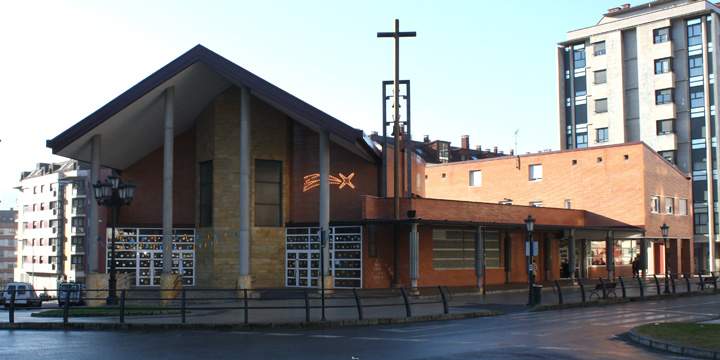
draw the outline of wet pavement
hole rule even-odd
[[[720,317],[720,294],[631,303],[608,306],[537,312],[520,311],[497,317],[388,326],[343,328],[324,330],[273,330],[236,332],[115,332],[37,331],[21,330],[0,332],[0,359],[96,359],[101,356],[104,360],[124,359],[333,359],[463,359],[677,359],[681,358],[654,352],[626,343],[621,335],[634,326],[654,322],[677,321],[702,321]]]

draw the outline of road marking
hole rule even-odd
[[[323,335],[319,334],[317,335],[310,335],[307,337],[320,338],[341,338],[345,336],[337,335]]]
[[[350,339],[361,340],[379,341],[381,341],[386,339],[375,337],[353,337]]]
[[[424,326],[410,327],[394,329],[379,329],[380,331],[400,333],[406,333],[422,331],[429,330],[433,330],[445,328],[461,326],[458,324],[444,324],[446,325]]]
[[[304,334],[298,333],[263,333],[263,335],[274,336],[301,336]]]

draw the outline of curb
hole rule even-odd
[[[627,334],[630,341],[637,344],[657,350],[679,355],[697,357],[695,358],[712,359],[720,359],[720,352],[698,348],[684,346],[657,340],[653,338],[638,334],[635,329],[631,329]]]
[[[474,312],[426,315],[404,318],[386,318],[355,320],[313,321],[306,323],[272,323],[242,324],[154,324],[116,323],[100,323],[84,322],[63,324],[62,322],[36,322],[12,323],[0,323],[0,330],[79,330],[102,331],[153,331],[176,330],[195,330],[228,331],[262,329],[325,329],[345,327],[387,325],[446,320],[457,320],[501,315],[502,313],[494,311],[478,311]]]
[[[536,306],[529,311],[545,311],[566,309],[587,307],[604,306],[634,302],[640,302],[658,300],[674,299],[686,297],[717,295],[717,292],[706,292],[681,293],[661,295],[647,295],[642,298],[636,297],[603,299],[591,301],[576,303],[541,305]]]

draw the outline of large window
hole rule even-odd
[[[459,229],[433,229],[432,235],[433,253],[433,269],[470,269],[474,268],[475,251],[475,231]]]
[[[634,259],[639,256],[640,251],[638,242],[635,240],[615,240],[614,257],[614,261],[616,265],[631,265]]]
[[[255,160],[255,226],[281,226],[282,222],[282,161],[260,160]]]
[[[653,213],[659,213],[660,211],[660,200],[658,196],[652,196],[650,200],[650,211]]]
[[[707,234],[708,230],[708,219],[707,212],[701,213],[696,210],[694,213],[694,228],[695,234]]]
[[[439,141],[441,142],[438,142],[438,155],[440,162],[441,162],[445,163],[449,161],[449,144],[446,142]]]
[[[598,56],[605,55],[606,53],[606,46],[605,41],[599,41],[601,42],[594,43],[593,46],[593,54],[594,56]]]
[[[213,195],[213,165],[212,161],[199,162],[199,227],[207,227],[212,226],[213,209],[213,203],[212,199]]]
[[[671,30],[667,27],[663,28],[655,29],[653,30],[653,34],[654,42],[655,44],[662,43],[669,41],[670,31]]]
[[[672,89],[664,89],[660,90],[656,90],[656,104],[660,105],[661,104],[666,104],[671,103],[673,102],[672,97]]]
[[[608,142],[609,138],[608,132],[608,128],[606,127],[604,128],[600,128],[596,129],[596,136],[597,134],[596,141],[598,143],[603,143]]]
[[[585,132],[581,133],[576,133],[576,148],[586,148],[588,145],[588,134]]]
[[[606,241],[591,241],[591,265],[599,266],[602,265],[606,265]]]
[[[573,50],[574,63],[574,67],[575,69],[584,68],[586,63],[585,62],[585,51],[584,47],[582,48],[578,48]]]
[[[478,187],[482,185],[482,172],[479,170],[473,170],[469,171],[469,186],[474,187]]]
[[[669,58],[665,58],[661,59],[655,60],[655,74],[660,74],[669,73],[671,70],[671,59]]]
[[[701,27],[701,23],[695,23],[697,24],[688,25],[687,29],[688,31],[688,46],[698,45],[702,43]]]
[[[703,60],[702,55],[692,55],[694,56],[689,56],[688,60],[689,70],[689,76],[691,77],[702,76],[703,74]]]
[[[599,99],[595,100],[595,113],[604,113],[608,111],[607,102],[607,98],[602,98],[604,99]]]
[[[529,180],[533,181],[537,180],[541,180],[543,177],[543,173],[542,164],[532,164],[530,165],[529,166]]]
[[[484,244],[485,266],[488,268],[501,268],[501,260],[500,256],[501,252],[500,237],[499,231],[484,231]]]
[[[674,198],[672,197],[665,197],[665,213],[668,214],[674,214],[674,209],[675,205],[674,204]]]
[[[607,70],[599,70],[594,72],[594,84],[603,84],[607,82]]]
[[[704,101],[704,91],[703,86],[694,86],[690,88],[690,107],[693,108],[700,108],[704,107],[705,102]]]
[[[688,200],[686,199],[679,199],[678,202],[678,208],[677,215],[682,216],[687,216],[688,212]]]
[[[657,135],[661,135],[670,134],[674,133],[674,119],[663,119],[665,120],[660,120],[656,121]]]

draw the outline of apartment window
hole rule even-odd
[[[650,211],[653,213],[659,213],[660,211],[660,198],[657,196],[652,196],[650,200]]]
[[[670,134],[674,133],[674,119],[666,119],[662,120],[657,120],[656,125],[657,135],[661,135]]]
[[[664,158],[667,161],[672,164],[676,164],[676,154],[675,150],[669,150],[667,151],[659,151],[658,154]]]
[[[282,198],[281,194],[282,176],[282,162],[271,160],[255,160],[255,226],[280,226],[282,221]]]
[[[608,129],[607,127],[603,128],[600,128],[596,129],[596,142],[599,143],[603,143],[608,142],[609,138]]]
[[[530,165],[529,166],[529,180],[533,181],[536,180],[541,180],[543,177],[543,173],[542,164],[532,164]]]
[[[666,197],[665,200],[665,213],[668,214],[673,214],[674,212],[674,198],[670,197]]]
[[[446,142],[438,142],[438,155],[440,162],[441,162],[445,163],[449,161],[449,144]]]
[[[587,133],[576,133],[576,148],[586,148],[588,144],[588,137]]]
[[[436,229],[432,230],[432,236],[433,256],[432,261],[434,269],[473,269],[475,256],[475,231],[459,229]]]
[[[601,56],[606,54],[606,46],[605,41],[599,41],[601,42],[594,43],[593,46],[593,55],[596,56]]]
[[[474,187],[478,187],[482,185],[482,172],[479,170],[473,170],[469,172],[469,186]]]
[[[581,97],[587,95],[587,85],[586,76],[578,76],[580,77],[575,77],[574,82],[575,97]]]
[[[704,107],[705,102],[704,101],[704,91],[703,86],[694,86],[690,88],[690,107],[693,108],[700,108]]]
[[[670,35],[670,29],[667,27],[663,28],[655,29],[653,31],[654,42],[655,44],[662,43],[669,41]]]
[[[564,202],[564,208],[567,209],[571,209],[572,207],[572,201],[569,199],[565,199]]]
[[[213,195],[213,163],[210,159],[210,161],[199,162],[199,227],[208,227],[212,225],[213,210],[212,212],[213,203],[212,199]]]
[[[697,210],[694,214],[694,230],[695,234],[706,234],[708,231],[708,218],[707,213],[698,213]]]
[[[573,50],[574,67],[575,69],[584,68],[586,64],[585,59],[585,51],[584,47],[582,48],[578,48]]]
[[[594,72],[594,84],[603,84],[607,82],[607,70],[599,70]]]
[[[499,231],[485,231],[483,235],[484,235],[484,246],[485,264],[486,268],[497,268],[501,267],[500,256],[501,251]]]
[[[688,212],[687,209],[688,204],[688,200],[686,199],[679,199],[678,202],[678,208],[677,215],[683,216],[687,216]]]
[[[658,105],[672,103],[672,89],[663,89],[659,90],[656,90],[655,95],[656,93],[656,104]]]
[[[671,70],[671,59],[669,58],[665,58],[661,59],[655,60],[655,74],[660,74],[669,73]]]
[[[532,207],[543,207],[543,202],[541,201],[532,201],[528,204]]]
[[[692,46],[701,44],[702,42],[701,27],[701,23],[695,23],[697,24],[688,25],[687,29],[688,31],[688,46]]]
[[[599,99],[595,100],[595,113],[604,113],[608,111],[607,104],[607,99],[605,98],[601,99]]]
[[[702,76],[703,74],[703,60],[702,55],[692,55],[694,56],[689,56],[688,60],[689,72],[689,76],[692,77]]]

